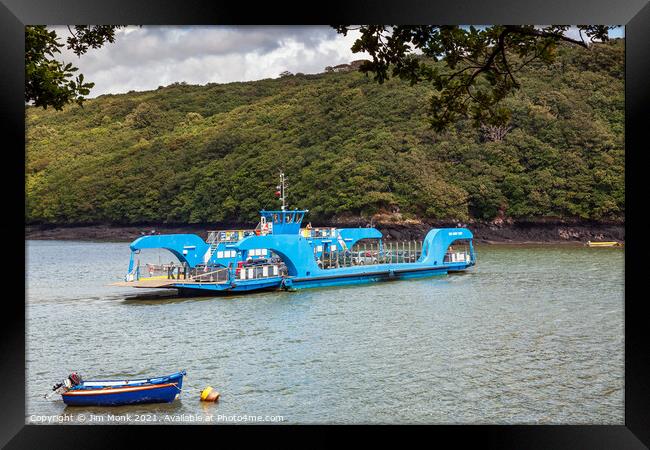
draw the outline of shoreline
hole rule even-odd
[[[481,244],[500,244],[523,245],[552,244],[567,244],[580,245],[590,241],[615,241],[621,243],[625,243],[625,224],[573,223],[517,223],[507,224],[475,223],[473,224],[462,224],[474,233],[474,242]],[[207,239],[207,229],[247,228],[247,226],[185,225],[174,226],[164,225],[121,226],[113,225],[64,226],[25,225],[25,240],[61,240],[115,242],[130,242],[143,235],[149,234],[153,231],[157,234],[170,234],[179,233],[198,234],[202,239]],[[421,240],[430,228],[456,225],[413,223],[402,224],[378,223],[373,225],[382,232],[387,240]],[[334,224],[343,228],[346,224]],[[350,226],[364,226],[362,225],[346,225]]]

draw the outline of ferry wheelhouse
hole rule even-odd
[[[466,270],[476,263],[472,232],[465,228],[445,228],[429,230],[423,241],[383,242],[381,232],[374,228],[312,228],[310,224],[302,228],[303,219],[309,210],[290,210],[285,207],[284,192],[284,175],[279,192],[282,198],[282,210],[260,211],[260,221],[255,229],[208,231],[206,241],[194,234],[149,235],[138,238],[130,244],[131,254],[128,271],[123,282],[115,285],[143,288],[173,288],[184,294],[208,293],[213,294],[243,293],[263,290],[296,289],[357,284],[391,280],[427,277]],[[168,249],[180,262],[167,265],[140,264],[139,255],[143,249]]]

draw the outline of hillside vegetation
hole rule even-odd
[[[237,223],[254,221],[259,209],[279,207],[273,193],[281,168],[288,175],[290,207],[309,208],[311,221],[342,220],[381,213],[433,222],[503,219],[532,220],[555,218],[621,222],[624,217],[624,40],[616,40],[587,50],[563,46],[554,65],[532,64],[517,76],[523,88],[506,101],[513,112],[510,130],[497,142],[468,122],[458,123],[454,129],[438,134],[428,127],[426,111],[432,88],[424,83],[414,86],[396,79],[380,85],[358,72],[287,76],[252,82],[193,86],[180,83],[146,92],[101,96],[60,112],[27,107],[26,222],[56,224]]]

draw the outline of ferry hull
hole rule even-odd
[[[248,282],[244,282],[229,284],[211,284],[207,283],[195,284],[181,284],[170,286],[179,290],[179,294],[191,296],[194,295],[216,295],[223,296],[257,292],[270,291],[281,289],[282,279],[278,277],[275,278],[254,283]]]
[[[114,406],[138,404],[161,403],[172,403],[181,389],[175,385],[155,387],[150,389],[116,393],[109,392],[83,396],[68,394],[62,396],[65,404],[69,406]]]
[[[426,278],[436,276],[447,275],[447,269],[443,268],[430,268],[430,269],[406,272],[388,271],[376,272],[368,274],[358,274],[343,276],[319,277],[313,277],[305,279],[294,279],[284,288],[295,289],[303,289],[327,287],[356,285],[373,283],[378,282],[394,281],[406,279]]]
[[[283,279],[278,277],[271,280],[259,280],[243,281],[233,285],[214,284],[188,285],[175,285],[181,294],[192,295],[198,294],[205,295],[231,295],[241,293],[249,293],[257,291],[291,290],[369,284],[371,283],[433,277],[466,270],[471,264],[456,264],[440,267],[426,267],[406,268],[401,265],[397,265],[377,270],[354,273],[342,273],[304,278],[294,278],[290,277]],[[333,273],[337,269],[332,269]]]

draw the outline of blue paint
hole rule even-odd
[[[137,239],[130,244],[130,248],[132,252],[138,251],[144,249],[162,248],[171,252],[182,263],[186,263],[193,267],[203,262],[203,258],[210,246],[198,236],[193,234],[171,234],[169,235],[156,235],[144,236]]]

